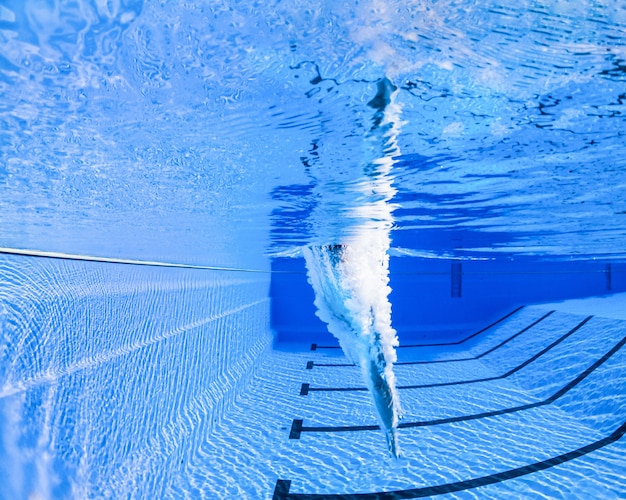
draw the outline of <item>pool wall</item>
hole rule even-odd
[[[548,261],[530,258],[466,261],[443,259],[428,259],[408,257],[391,257],[390,262],[390,281],[393,325],[398,332],[401,343],[408,339],[443,340],[448,341],[460,338],[474,330],[481,328],[521,305],[602,295],[626,291],[626,264],[622,262],[611,262],[596,260],[562,261]],[[312,287],[307,283],[304,259],[282,258],[273,260],[272,270],[289,272],[273,274],[271,287],[272,305],[272,324],[279,342],[297,342],[301,341],[336,342],[326,331],[324,324],[315,316]]]
[[[185,473],[187,464],[202,453],[202,445],[235,400],[237,389],[255,372],[259,357],[271,347],[273,335],[269,323],[269,274],[175,269],[0,255],[0,322],[2,337],[0,356],[0,477],[0,498],[80,498],[129,497],[138,491],[150,491],[162,498]]]

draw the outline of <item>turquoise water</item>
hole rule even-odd
[[[621,0],[312,2],[146,2],[139,0],[1,0],[0,5],[0,486],[1,498],[296,498],[405,491],[389,499],[441,494],[446,498],[618,498],[624,496],[623,440],[615,437],[625,417],[622,347],[604,359],[624,335],[621,298],[606,309],[570,303],[483,359],[452,363],[402,364],[477,356],[547,313],[537,303],[623,292],[626,239],[626,156],[624,147],[626,83],[626,2]],[[336,336],[333,317],[378,324],[378,350],[392,366],[395,331],[400,339],[394,371],[404,416],[398,425],[377,418],[358,368],[349,365],[315,309]],[[557,401],[510,413],[419,428],[403,424],[492,412],[543,401],[605,359]],[[450,387],[407,387],[502,375],[559,339],[591,314],[595,317],[510,377]],[[380,426],[397,427],[402,458],[390,458]],[[453,344],[521,306],[528,306],[465,344]],[[341,343],[348,354],[368,350],[345,334]],[[568,459],[541,470],[527,468],[562,456]],[[369,427],[364,430],[310,431],[314,427]],[[340,292],[328,298],[332,275]],[[326,247],[331,271],[321,272]],[[445,345],[423,348],[402,346],[437,342]]]
[[[391,178],[396,191],[394,246],[424,253],[471,255],[477,251],[570,255],[623,255],[624,184],[623,123],[625,5],[621,2],[371,2],[347,4],[298,2],[238,3],[205,2],[156,4],[137,1],[93,2],[7,2],[2,2],[1,119],[3,246],[73,253],[236,266],[257,256],[315,239],[320,223],[305,216],[320,202],[344,213],[355,202],[345,192],[331,193],[332,183],[359,183],[364,159],[375,157],[380,146],[364,142],[376,111],[368,104],[376,94],[376,82],[385,77],[398,87],[401,125]],[[337,233],[351,224],[337,221]]]

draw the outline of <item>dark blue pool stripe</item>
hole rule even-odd
[[[575,378],[555,393],[545,400],[504,409],[484,412],[476,414],[453,417],[427,421],[407,422],[399,424],[398,428],[408,428],[432,426],[458,422],[475,420],[513,413],[552,404],[580,383],[598,368],[608,360],[626,344],[626,337],[624,337],[606,353]],[[303,425],[303,420],[293,420],[289,438],[299,440],[302,432],[318,433],[341,432],[375,431],[380,429],[378,425],[360,426],[315,426],[311,427]]]
[[[419,498],[457,492],[494,484],[521,477],[557,466],[596,451],[621,439],[626,432],[626,422],[624,422],[609,436],[582,447],[543,461],[489,475],[462,481],[432,486],[387,492],[358,493],[350,494],[325,494],[289,493],[291,480],[277,480],[272,500],[359,500],[364,499],[387,500],[395,500]]]
[[[482,329],[459,341],[444,343],[421,344],[401,345],[397,348],[408,348],[431,347],[459,345],[492,328],[507,319],[525,307],[521,306],[514,310]],[[311,344],[311,351],[315,351],[319,349],[339,349],[340,345],[332,346],[321,346],[315,343]]]
[[[552,310],[515,334],[494,347],[476,356],[472,357],[459,358],[439,360],[417,361],[398,362],[394,363],[394,366],[401,365],[411,365],[434,364],[453,362],[464,361],[477,360],[487,355],[506,344],[535,326],[554,313],[556,311]],[[338,363],[334,364],[328,363],[316,363],[312,361],[308,361],[306,367],[307,369],[311,369],[315,366],[324,367],[342,367],[355,366],[353,363]]]
[[[576,326],[535,355],[502,375],[477,379],[463,380],[459,381],[412,385],[397,386],[398,389],[413,389],[452,386],[491,381],[503,379],[509,377],[522,369],[562,342],[585,325],[593,316],[588,316]],[[367,388],[363,387],[329,388],[323,387],[319,388],[315,387],[310,387],[310,384],[304,383],[301,388],[300,395],[305,396],[312,392],[344,392],[367,391]]]

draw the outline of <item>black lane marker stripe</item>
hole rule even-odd
[[[507,319],[525,307],[521,306],[514,310],[482,329],[459,341],[444,343],[421,344],[403,345],[398,346],[398,348],[406,348],[429,347],[443,346],[458,345],[463,343],[488,330]],[[311,344],[311,350],[314,351],[321,349],[339,349],[340,345],[332,346],[321,346],[317,344]]]
[[[594,316],[588,316],[576,326],[551,344],[527,360],[502,375],[478,379],[474,379],[450,382],[412,385],[397,386],[397,389],[412,389],[451,386],[460,385],[498,380],[506,378],[514,374],[528,365],[565,340],[588,322]],[[300,395],[306,396],[311,392],[346,392],[367,391],[367,388],[363,387],[329,388],[324,387],[320,388],[310,387],[310,384],[303,384],[301,390]]]
[[[518,312],[525,307],[521,306],[514,310],[499,319],[487,326],[462,340],[454,342],[444,343],[420,344],[409,345],[403,346],[408,348],[419,347],[448,346],[449,345],[459,345],[479,335],[492,328],[498,324],[504,321]]]
[[[315,366],[322,367],[355,367],[356,365],[352,363],[338,363],[334,364],[328,363],[316,363],[312,361],[308,361],[307,364],[307,369],[311,369]],[[399,363],[394,363],[397,364]]]
[[[360,493],[348,494],[304,494],[290,493],[291,480],[277,480],[272,500],[358,500],[362,499],[395,500],[419,498],[462,491],[502,482],[545,470],[554,467],[596,451],[621,439],[626,432],[626,422],[624,422],[609,436],[582,447],[543,461],[489,475],[462,481],[433,486],[387,492]]]
[[[467,421],[508,414],[552,404],[580,383],[598,368],[608,360],[626,344],[626,337],[624,337],[606,353],[575,378],[555,393],[546,399],[541,401],[504,409],[484,412],[476,414],[453,417],[427,421],[405,422],[398,425],[399,428],[408,428],[432,426],[456,422]],[[300,439],[302,432],[320,433],[329,432],[342,432],[375,431],[380,429],[378,425],[360,426],[321,426],[305,427],[302,420],[293,420],[289,439]]]
[[[556,311],[552,310],[515,334],[494,347],[476,356],[472,357],[459,358],[439,360],[417,361],[398,362],[394,363],[394,366],[403,365],[411,365],[434,364],[463,361],[477,360],[487,355],[511,341],[532,328],[555,312]],[[330,363],[316,363],[312,361],[307,361],[307,369],[311,369],[315,366],[324,367],[342,367],[357,366],[351,363],[338,363],[334,364]]]

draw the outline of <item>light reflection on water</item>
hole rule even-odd
[[[341,6],[295,2],[229,6],[206,3],[160,5],[140,2],[67,4],[11,1],[2,6],[0,78],[0,153],[4,159],[2,211],[7,216],[1,228],[4,245],[119,257],[238,265],[260,253],[282,251],[312,241],[307,221],[319,190],[333,192],[333,182],[357,182],[367,131],[368,104],[381,77],[386,76],[398,87],[404,122],[393,172],[395,216],[394,246],[432,253],[435,232],[458,232],[465,241],[440,248],[441,253],[469,256],[490,250],[568,255],[624,255],[624,171],[623,164],[624,49],[616,42],[626,31],[624,2],[553,2],[539,5],[531,1],[491,2],[470,6],[454,2],[370,3]],[[344,199],[336,202],[334,224],[350,226],[351,203],[360,201]],[[239,234],[257,244],[238,250]]]

